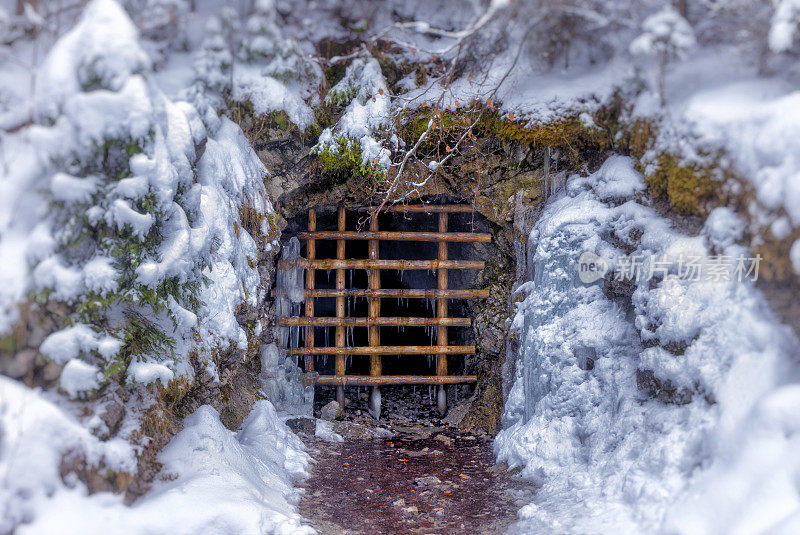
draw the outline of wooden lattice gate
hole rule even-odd
[[[484,269],[484,261],[449,259],[447,242],[490,242],[491,234],[471,232],[448,232],[448,214],[473,212],[473,208],[466,205],[405,205],[383,209],[394,212],[412,212],[438,215],[438,232],[380,231],[374,210],[369,213],[369,231],[346,231],[346,209],[338,207],[337,230],[317,230],[317,211],[310,209],[308,215],[308,230],[297,237],[306,241],[306,257],[295,262],[279,261],[278,269],[305,268],[305,311],[303,317],[279,317],[279,325],[286,327],[305,327],[305,348],[286,348],[289,354],[305,356],[305,369],[310,380],[317,385],[333,385],[337,387],[336,399],[344,407],[344,386],[368,385],[373,387],[370,399],[371,411],[376,415],[380,413],[380,385],[437,385],[437,403],[440,414],[446,413],[446,384],[476,383],[475,375],[448,375],[447,355],[475,354],[475,345],[455,346],[448,343],[448,327],[467,327],[472,324],[469,318],[448,316],[448,299],[475,299],[488,297],[488,290],[448,288],[448,269]],[[427,260],[381,260],[378,244],[382,240],[438,242],[438,258]],[[400,326],[430,326],[436,328],[436,345],[381,346],[380,327],[396,327]],[[382,375],[382,356],[431,355],[436,357],[436,375]],[[381,288],[380,270],[436,270],[438,288]],[[399,299],[416,298],[435,299],[435,317],[386,317],[381,315],[381,299]],[[351,375],[346,368],[345,355],[366,355],[370,356],[369,375]],[[368,298],[368,317],[347,317],[345,303],[347,296]],[[346,240],[368,240],[368,258],[345,259]],[[368,327],[368,346],[347,346],[346,327]],[[315,269],[335,270],[335,289],[315,289]],[[336,298],[335,317],[316,317],[314,304],[316,298]],[[367,270],[368,288],[346,288],[346,270]],[[335,347],[318,347],[314,327],[335,327]],[[335,375],[320,375],[315,372],[315,357],[331,356],[335,358]],[[336,240],[336,258],[317,258],[317,245],[318,240]]]

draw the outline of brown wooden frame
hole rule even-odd
[[[448,289],[448,269],[483,269],[485,262],[448,259],[448,242],[489,242],[492,235],[483,233],[448,232],[448,217],[450,213],[467,213],[475,211],[468,205],[406,205],[391,207],[386,211],[399,212],[434,213],[438,215],[438,232],[400,232],[380,231],[375,210],[369,214],[369,232],[346,231],[346,212],[344,206],[337,209],[337,231],[318,231],[315,208],[309,209],[308,230],[297,237],[306,240],[306,257],[292,262],[278,261],[279,270],[301,266],[306,269],[305,288],[306,301],[304,317],[279,317],[279,326],[306,326],[305,348],[287,348],[287,354],[306,356],[305,367],[311,383],[337,386],[337,401],[344,406],[344,385],[369,385],[375,387],[392,384],[438,385],[437,395],[440,412],[444,413],[446,407],[445,384],[477,383],[475,375],[448,376],[447,355],[475,354],[475,346],[448,346],[448,326],[471,326],[471,319],[449,317],[448,299],[486,299],[489,290]],[[433,241],[438,243],[438,254],[436,260],[382,260],[377,257],[379,240]],[[437,331],[437,346],[381,346],[379,326],[434,326]],[[437,289],[380,289],[380,269],[412,270],[417,269],[437,269]],[[422,355],[436,355],[436,376],[412,375],[382,376],[381,355]],[[381,317],[380,310],[381,298],[427,298],[436,300],[436,314],[434,318],[414,317]],[[370,372],[368,376],[346,375],[345,355],[368,355],[370,359]],[[368,318],[345,317],[345,299],[348,295],[368,298]],[[363,326],[368,328],[369,346],[346,347],[346,326]],[[368,273],[368,289],[345,288],[345,271],[349,269],[366,269]],[[368,240],[368,259],[345,259],[345,244],[347,240]],[[313,373],[315,355],[333,355],[335,359],[335,376],[321,376]],[[315,269],[336,269],[336,289],[315,289]],[[336,317],[315,317],[314,299],[326,297],[336,298]],[[318,347],[315,343],[314,328],[318,326],[335,327],[335,347]],[[317,259],[316,254],[316,240],[336,240],[336,259]]]

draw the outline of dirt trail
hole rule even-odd
[[[306,439],[309,449],[316,462],[311,477],[304,483],[305,493],[299,511],[322,535],[355,534],[452,534],[459,533],[502,534],[517,517],[517,510],[532,497],[530,487],[507,473],[504,467],[495,466],[489,437],[462,434],[451,428],[410,422],[406,425],[388,425],[392,438],[350,438],[338,444],[315,439]]]

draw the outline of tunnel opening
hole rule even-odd
[[[415,418],[443,417],[441,395],[447,408],[457,406],[470,398],[475,388],[476,350],[477,343],[474,322],[476,303],[488,295],[488,289],[480,289],[484,261],[495,253],[491,240],[446,241],[431,239],[366,239],[371,228],[388,233],[440,233],[443,218],[449,236],[470,234],[490,237],[493,229],[489,221],[465,204],[458,210],[443,212],[448,200],[439,198],[422,210],[385,210],[378,213],[376,222],[371,220],[369,207],[316,206],[289,219],[282,235],[284,247],[295,239],[300,259],[356,261],[371,258],[371,246],[380,261],[404,263],[379,269],[361,265],[342,269],[340,264],[326,264],[310,269],[308,264],[302,276],[306,299],[290,309],[296,323],[282,326],[288,351],[298,365],[316,385],[314,400],[315,413],[333,399],[344,403],[346,412],[373,412],[371,393],[379,386],[385,414],[399,412]],[[443,384],[422,380],[417,383],[381,384],[355,383],[375,375],[376,356],[381,378],[414,377],[435,377],[442,374],[442,358],[448,378],[469,377],[474,379]],[[369,348],[377,343],[383,348],[423,348],[407,355],[389,350],[381,354],[320,353],[325,347]],[[374,317],[376,311],[369,309],[376,299],[369,289],[387,292],[378,298],[380,321],[395,319],[406,324],[363,324],[364,319]],[[470,352],[440,354],[424,350],[423,346],[434,348],[443,344],[452,349],[473,348]],[[362,323],[319,325],[342,316]],[[443,242],[449,268],[442,268],[435,263],[440,257]],[[348,377],[342,384],[326,384],[319,380],[338,376]],[[429,266],[406,269],[400,266],[416,262],[432,262]],[[442,315],[441,303],[446,302],[444,327],[436,323]],[[328,235],[309,239],[309,229]],[[447,298],[442,298],[441,287],[446,288]],[[460,262],[465,262],[469,269],[460,269]],[[280,296],[281,288],[276,288],[275,296]],[[307,349],[318,354],[302,354]]]

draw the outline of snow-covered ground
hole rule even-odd
[[[315,532],[302,524],[295,508],[300,495],[291,483],[307,475],[309,458],[300,439],[287,428],[269,401],[259,401],[236,433],[223,427],[215,410],[207,406],[201,407],[185,419],[184,428],[160,454],[159,461],[163,463],[162,476],[147,495],[132,506],[124,505],[122,496],[105,492],[87,495],[85,487],[75,476],[62,478],[60,471],[62,457],[79,456],[91,465],[100,462],[109,470],[131,472],[135,467],[135,451],[122,437],[103,442],[88,431],[76,417],[35,391],[0,375],[0,424],[3,430],[0,442],[0,531],[34,535],[159,533],[194,534],[204,533],[224,535],[235,533],[309,534]]]

